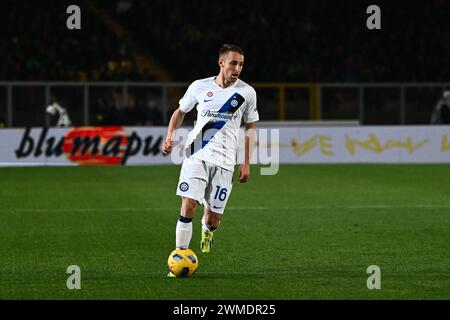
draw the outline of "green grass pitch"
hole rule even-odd
[[[450,295],[450,165],[283,165],[276,176],[260,176],[258,166],[253,166],[251,180],[246,184],[235,183],[220,227],[216,234],[212,254],[204,255],[199,251],[201,206],[194,220],[194,232],[190,247],[198,254],[200,265],[195,277],[184,279],[167,278],[166,259],[174,247],[176,223],[181,200],[175,195],[179,166],[115,167],[68,167],[0,168],[0,299],[301,299],[448,299]],[[81,269],[81,290],[69,290],[66,286],[68,265],[78,265]],[[381,268],[381,290],[368,290],[366,268],[375,264]]]

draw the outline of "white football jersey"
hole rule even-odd
[[[197,120],[195,126],[188,136],[185,147],[185,152],[187,157],[193,157],[216,165],[228,170],[233,170],[236,163],[239,137],[239,131],[242,119],[246,123],[252,123],[259,120],[259,116],[257,110],[257,103],[256,92],[250,85],[239,79],[231,86],[226,88],[221,88],[215,81],[215,76],[203,79],[197,80],[192,83],[179,103],[181,111],[187,113],[197,106]]]

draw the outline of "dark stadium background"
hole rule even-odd
[[[450,76],[449,53],[450,31],[448,22],[449,2],[441,0],[407,2],[403,1],[270,1],[173,1],[91,0],[70,2],[69,1],[3,1],[0,16],[2,23],[0,54],[0,118],[2,125],[16,127],[50,125],[41,109],[55,98],[65,105],[75,125],[165,125],[183,89],[169,93],[169,102],[162,101],[160,88],[131,88],[125,99],[120,85],[114,88],[97,87],[90,90],[88,118],[84,115],[82,87],[51,87],[46,95],[44,86],[14,87],[11,96],[15,114],[8,119],[6,81],[47,81],[184,82],[217,74],[217,51],[222,43],[235,43],[245,49],[246,63],[242,79],[250,83],[376,83],[396,83],[388,88],[371,87],[366,90],[363,124],[428,124],[434,108]],[[322,118],[326,120],[358,118],[358,87],[330,88],[322,94]],[[260,89],[261,115],[265,120],[278,120],[277,91]],[[308,101],[306,90],[293,90],[286,95],[288,105],[286,120],[309,120],[307,101],[295,110],[289,110],[289,100]],[[82,9],[82,30],[69,30],[65,27],[68,16],[66,9],[69,4],[78,4]],[[381,30],[367,30],[366,25],[366,9],[371,3],[381,6]],[[435,85],[407,89],[401,94],[399,83],[435,83]],[[399,110],[402,98],[406,111]]]
[[[235,184],[228,211],[216,236],[215,250],[210,256],[199,255],[200,267],[193,279],[166,279],[166,259],[173,247],[180,200],[174,195],[180,166],[53,166],[21,167],[13,162],[0,171],[0,299],[137,299],[160,300],[286,300],[297,299],[378,300],[403,299],[446,300],[450,297],[449,274],[449,141],[443,139],[441,156],[446,160],[439,164],[282,164],[276,176],[259,176],[259,165],[253,166],[249,184]],[[218,74],[218,48],[225,42],[241,46],[245,52],[245,65],[241,78],[257,89],[260,119],[273,127],[291,126],[300,128],[317,125],[369,127],[378,133],[410,126],[430,126],[433,113],[445,90],[450,88],[450,0],[411,1],[315,1],[118,0],[51,1],[7,0],[0,2],[0,131],[32,130],[55,126],[56,120],[44,111],[55,100],[68,110],[73,127],[99,127],[110,126],[139,127],[150,132],[166,125],[190,81]],[[382,269],[382,290],[368,290],[366,267],[377,263]],[[82,269],[82,290],[68,290],[66,268],[75,263]],[[66,29],[67,7],[73,3],[81,7],[81,30]],[[381,7],[381,30],[366,29],[367,8],[372,3]],[[198,253],[200,209],[196,216],[192,246]],[[448,108],[437,128],[448,131]],[[195,113],[188,114],[185,125],[192,125]],[[390,141],[383,147],[399,147]],[[373,312],[373,304],[364,312]],[[285,148],[299,146],[287,143]]]

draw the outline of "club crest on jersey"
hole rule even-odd
[[[209,91],[207,94],[208,97],[212,97],[213,96],[213,92]]]
[[[186,192],[189,188],[189,187],[188,183],[184,182],[182,182],[179,187],[179,188],[182,192]]]

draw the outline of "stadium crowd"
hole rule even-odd
[[[354,0],[331,2],[323,0],[307,1],[245,1],[231,0],[224,2],[197,0],[151,0],[96,0],[79,2],[82,11],[81,30],[71,31],[66,28],[67,2],[54,0],[40,1],[7,1],[2,2],[0,17],[3,23],[0,39],[0,81],[156,81],[161,80],[138,66],[137,55],[148,56],[170,75],[170,80],[187,82],[217,73],[217,50],[222,43],[236,43],[245,49],[247,62],[242,77],[247,82],[446,82],[450,77],[450,25],[448,21],[450,14],[450,1],[434,0],[406,4],[401,1],[381,2],[381,30],[367,30],[366,25],[368,1]],[[112,98],[104,99],[102,103],[90,105],[99,109],[99,115],[95,115],[98,124],[113,124],[118,122],[130,124],[161,123],[161,115],[157,111],[159,102],[153,98],[138,97],[119,104]],[[127,31],[120,35],[107,20]],[[85,3],[95,4],[96,11]]]
[[[405,7],[402,2],[390,2],[382,5],[382,30],[370,31],[365,26],[367,16],[364,1],[346,1],[330,3],[323,1],[270,1],[270,7],[266,1],[229,1],[218,4],[201,0],[182,1],[150,0],[96,1],[97,6],[110,15],[129,32],[144,53],[155,58],[175,81],[187,81],[217,72],[216,52],[221,43],[226,42],[240,44],[248,55],[245,76],[253,81],[340,82],[438,81],[447,80],[450,75],[450,62],[446,58],[449,54],[450,32],[445,32],[448,28],[450,2],[441,0],[426,1]],[[6,1],[0,14],[3,22],[0,51],[1,57],[0,80],[155,80],[148,74],[139,74],[133,56],[125,38],[120,39],[99,19],[82,5],[82,31],[70,31],[65,28],[66,18],[64,3],[58,4],[54,1]]]
[[[441,0],[425,1],[417,5],[403,6],[402,2],[389,3],[382,7],[382,30],[370,31],[365,27],[366,17],[364,2],[346,1],[332,3],[321,1],[271,1],[269,7],[266,1],[229,1],[218,4],[201,0],[181,1],[152,0],[148,1],[117,0],[113,1],[97,1],[97,6],[109,14],[128,30],[143,52],[155,58],[174,80],[187,81],[217,72],[216,51],[222,42],[237,43],[245,49],[248,57],[245,76],[254,81],[340,82],[345,81],[381,82],[396,81],[446,81],[450,75],[450,62],[446,58],[450,52],[450,32],[444,32],[448,27],[450,2]],[[82,10],[82,31],[70,31],[65,28],[66,16],[63,2],[57,5],[55,1],[6,1],[1,12],[3,23],[0,51],[1,57],[0,80],[155,80],[148,74],[139,74],[127,41],[118,37],[88,10]]]
[[[16,81],[79,81],[88,80],[117,81],[133,79],[140,80],[154,80],[137,74],[133,61],[132,56],[125,39],[120,39],[87,10],[82,10],[82,29],[78,31],[68,30],[66,26],[66,19],[70,16],[66,12],[67,4],[63,1],[4,1],[0,14],[3,25],[0,37],[0,80]]]

